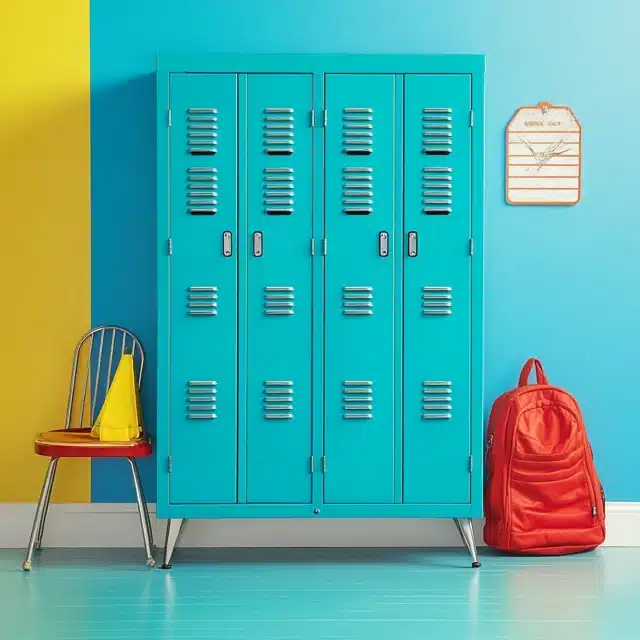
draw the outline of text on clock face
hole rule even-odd
[[[528,128],[531,127],[542,127],[546,126],[551,127],[557,127],[561,125],[561,121],[525,121],[524,126]]]

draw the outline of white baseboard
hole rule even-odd
[[[235,520],[191,520],[181,541],[181,546],[198,547],[453,547],[463,544],[451,520],[386,519],[342,519],[338,520],[292,519],[269,519],[251,520],[239,519]],[[51,504],[43,544],[48,547],[141,547],[140,524],[135,504],[93,503],[89,504]],[[607,531],[606,546],[631,547],[640,546],[640,502],[628,503],[619,502],[607,504]],[[0,503],[0,548],[21,548],[27,545],[35,509],[35,504],[16,504]],[[155,519],[155,504],[150,506],[156,542],[160,547],[164,539],[164,521]],[[477,544],[482,545],[482,520],[474,521]]]

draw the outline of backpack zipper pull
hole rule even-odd
[[[490,449],[492,446],[494,435],[492,432],[488,437],[485,449],[485,464],[487,463]]]
[[[597,506],[595,505],[593,505],[592,512],[593,517],[596,518],[597,516]]]

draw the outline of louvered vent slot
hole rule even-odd
[[[374,196],[373,183],[373,169],[369,167],[343,167],[343,210],[346,215],[370,215],[373,211]]]
[[[264,413],[264,418],[268,419],[285,420],[294,418],[294,385],[293,381],[265,381],[263,387]]]
[[[452,108],[425,108],[423,111],[423,152],[428,155],[449,155],[452,151]]]
[[[187,171],[187,210],[190,215],[213,215],[217,213],[218,180],[216,168],[210,167],[206,168],[189,168]]]
[[[215,155],[217,151],[218,110],[214,108],[189,108],[187,111],[187,146],[189,154],[194,155]]]
[[[422,417],[426,420],[447,420],[452,418],[452,385],[451,381],[423,381],[423,388]]]
[[[266,168],[264,178],[264,199],[265,213],[268,215],[292,215],[294,208],[294,198],[295,194],[294,183],[294,168]]]
[[[191,420],[212,420],[217,418],[216,411],[217,381],[189,381],[187,384],[187,417]]]
[[[343,108],[343,150],[345,154],[350,155],[369,156],[373,151],[373,109],[364,107]]]
[[[343,419],[373,419],[373,381],[348,380],[343,382]]]
[[[436,168],[424,167],[422,190],[423,198],[423,212],[427,215],[447,215],[451,214],[453,201],[452,180],[452,169],[447,167],[441,168]]]
[[[292,155],[294,152],[295,136],[294,119],[294,108],[266,108],[264,111],[264,124],[263,139],[265,151],[268,155]]]
[[[264,286],[264,315],[275,316],[295,315],[295,289],[291,286]]]
[[[452,288],[445,286],[427,286],[423,288],[422,299],[423,315],[452,315]]]
[[[217,315],[218,299],[218,287],[214,286],[189,286],[187,290],[187,314],[193,316],[213,316]]]
[[[343,286],[343,315],[373,315],[373,309],[374,305],[373,300],[373,287],[369,286]]]

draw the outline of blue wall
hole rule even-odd
[[[568,388],[580,401],[609,500],[640,501],[640,476],[637,465],[640,430],[640,262],[637,247],[640,230],[638,195],[640,84],[638,80],[640,4],[635,0],[612,0],[601,13],[576,0],[532,4],[510,0],[325,0],[315,3],[299,0],[216,2],[209,0],[93,0],[91,4],[92,168],[92,322],[119,322],[132,328],[143,340],[150,359],[143,402],[148,424],[153,425],[155,346],[154,60],[156,53],[176,52],[355,53],[485,53],[487,57],[486,256],[486,404],[515,383],[520,365],[530,354],[542,358],[552,382]],[[508,207],[504,197],[504,128],[517,107],[545,101],[572,106],[584,130],[583,200],[577,207]],[[127,476],[107,462],[93,463],[93,501],[133,500]],[[152,464],[143,469],[149,499],[155,496]]]

